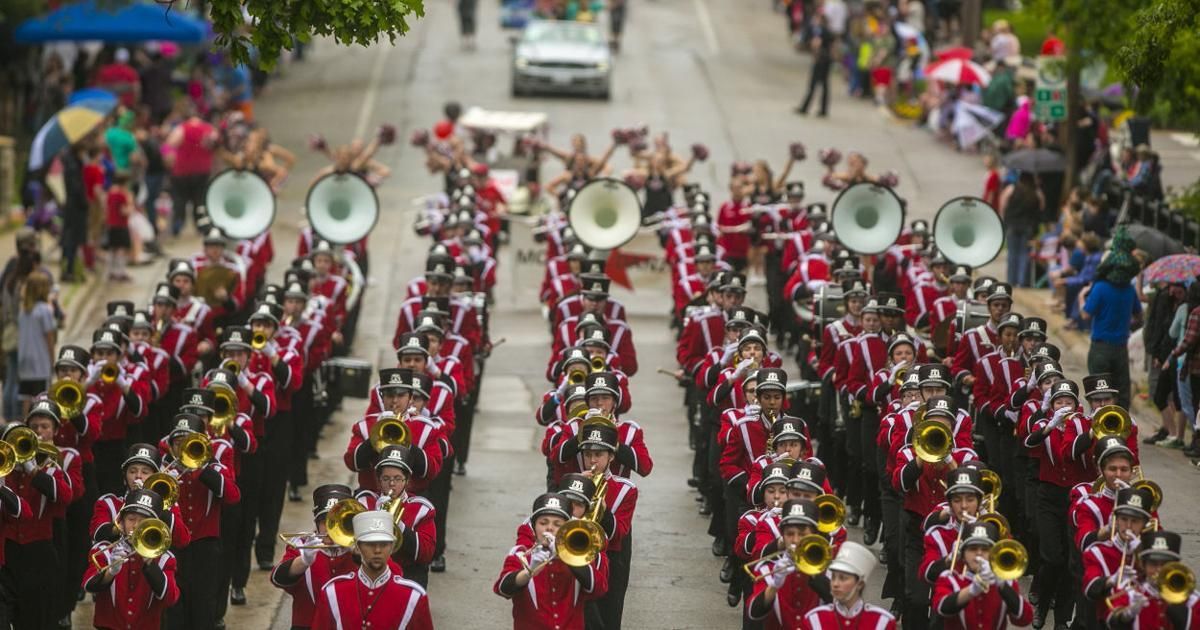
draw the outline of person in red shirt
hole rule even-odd
[[[730,185],[731,199],[722,204],[718,211],[717,224],[720,233],[717,238],[717,246],[724,249],[723,260],[732,266],[735,271],[742,272],[747,266],[751,243],[751,234],[754,228],[751,215],[747,210],[746,187],[740,179],[735,178]]]
[[[84,264],[88,270],[94,269],[96,254],[95,249],[100,240],[104,227],[106,202],[107,178],[102,162],[102,151],[99,145],[87,147],[85,155],[83,170],[84,185],[88,204],[85,233],[86,237],[83,244]],[[73,275],[73,265],[68,265],[64,270],[64,275]],[[70,259],[74,260],[73,251]]]
[[[984,163],[986,171],[983,196],[984,201],[993,208],[999,209],[999,200],[1002,183],[996,156],[991,154],[984,155]]]
[[[124,539],[116,544],[102,543],[92,547],[91,554],[104,569],[99,569],[90,562],[83,580],[83,589],[93,594],[95,603],[93,625],[97,628],[152,630],[159,628],[164,611],[178,601],[180,593],[176,580],[176,563],[174,555],[168,550],[156,558],[138,556]],[[121,534],[127,536],[148,519],[157,519],[163,510],[162,498],[150,490],[132,490],[127,494],[117,519]]]
[[[963,560],[963,572],[945,570],[939,575],[934,586],[932,601],[935,613],[941,617],[945,630],[972,628],[1005,628],[1010,624],[1024,627],[1033,621],[1033,607],[1022,595],[1018,582],[999,579],[992,570],[989,557],[992,548],[999,539],[999,533],[995,524],[990,522],[981,522],[968,526],[962,536],[961,553]]]
[[[193,208],[193,216],[198,219],[200,210],[204,203],[207,184],[219,138],[218,130],[197,115],[194,104],[185,102],[189,117],[174,128],[168,136],[165,143],[171,168],[169,187],[173,202],[172,223],[172,234],[178,236],[186,220],[187,207],[190,202]]]
[[[391,515],[384,511],[365,511],[354,516],[355,547],[361,559],[361,565],[356,572],[331,578],[321,589],[311,627],[315,630],[330,630],[348,628],[383,628],[399,630],[432,630],[433,626],[426,592],[421,586],[394,573],[389,561],[395,540],[394,525]]]
[[[118,48],[113,55],[112,62],[101,66],[97,72],[95,80],[96,87],[102,88],[117,95],[120,102],[126,108],[135,108],[141,100],[141,81],[137,70],[129,64],[130,58],[129,51],[125,48]]]
[[[272,571],[270,580],[274,586],[283,590],[292,596],[291,623],[292,628],[310,628],[315,614],[316,598],[326,583],[334,577],[355,572],[354,557],[350,550],[342,547],[319,549],[297,549],[301,546],[333,543],[327,536],[326,521],[328,513],[342,500],[354,500],[349,487],[341,484],[330,484],[317,487],[313,492],[314,536],[292,538],[282,558]]]
[[[514,629],[551,628],[584,629],[584,604],[605,594],[608,580],[608,560],[605,554],[599,552],[590,564],[576,567],[565,564],[556,552],[555,537],[564,523],[571,518],[570,508],[571,500],[563,493],[546,493],[535,499],[531,518],[533,541],[521,541],[509,551],[500,574],[493,587],[494,593],[513,602],[513,625]]]
[[[779,522],[780,545],[784,547],[784,553],[772,561],[761,562],[755,565],[756,579],[747,609],[747,616],[753,620],[762,620],[764,629],[789,628],[797,626],[806,614],[814,608],[831,599],[828,578],[822,573],[811,575],[800,572],[792,559],[792,551],[808,536],[816,533],[817,507],[811,500],[789,500],[783,505]]]
[[[105,197],[105,209],[106,248],[109,252],[108,280],[128,281],[132,279],[125,270],[128,254],[132,244],[129,226],[129,217],[134,211],[134,202],[128,186],[130,179],[128,172],[118,171],[114,176]]]
[[[817,607],[808,612],[796,626],[802,630],[818,630],[826,628],[846,628],[850,627],[879,630],[895,630],[896,624],[894,617],[889,612],[866,602],[863,598],[867,578],[873,573],[877,565],[877,560],[873,551],[857,543],[847,541],[838,551],[829,568],[830,592],[833,599],[832,603]]]

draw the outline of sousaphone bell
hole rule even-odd
[[[275,195],[269,183],[258,174],[248,170],[228,169],[218,174],[209,182],[205,196],[206,211],[212,222],[228,237],[235,240],[252,239],[267,231],[273,223],[276,211]]]
[[[355,173],[338,173],[334,172],[319,178],[308,190],[306,201],[306,215],[314,233],[331,243],[344,245],[357,242],[369,234],[378,220],[380,208],[375,191],[365,179]]]
[[[830,223],[837,238],[846,248],[860,255],[873,255],[882,253],[895,243],[903,228],[905,212],[902,200],[888,187],[872,183],[863,182],[849,187],[842,191],[834,202],[831,212]]]
[[[992,261],[999,254],[1005,243],[1003,221],[995,209],[980,198],[968,196],[952,198],[940,208],[934,220],[933,239],[938,248],[947,259],[954,263],[978,268]]]
[[[618,248],[634,238],[641,224],[641,203],[633,188],[621,181],[609,178],[599,178],[589,182],[580,189],[569,202],[567,213],[569,223],[580,242],[596,250],[610,250]]]

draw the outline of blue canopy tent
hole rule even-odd
[[[46,15],[27,20],[18,27],[15,33],[16,41],[23,43],[94,40],[109,42],[133,42],[159,40],[189,43],[203,42],[209,34],[206,22],[160,5],[132,2],[119,8],[109,9],[98,6],[97,0],[85,0],[74,4],[66,5]]]

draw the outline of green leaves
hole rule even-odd
[[[342,45],[370,45],[385,37],[394,44],[396,36],[405,34],[410,30],[409,16],[424,17],[423,0],[209,0],[208,4],[219,46],[226,48],[234,60],[247,64],[256,62],[265,70],[273,68],[282,50],[292,50],[294,38],[308,42],[313,35],[329,36]],[[250,21],[243,20],[243,8]]]
[[[1186,120],[1192,128],[1196,128],[1198,118],[1195,112],[1200,111],[1200,94],[1197,89],[1200,73],[1196,61],[1200,46],[1200,0],[1156,0],[1134,13],[1133,27],[1116,56],[1117,65],[1126,82],[1138,87],[1137,109],[1144,112],[1151,111],[1159,116]]]

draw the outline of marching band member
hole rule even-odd
[[[787,500],[796,500],[813,501],[823,494],[828,493],[827,477],[824,467],[818,462],[810,460],[796,462],[791,465],[791,477],[787,483]],[[757,521],[754,540],[755,546],[752,554],[757,557],[769,555],[779,550],[777,542],[780,537],[779,520],[780,512],[767,510]],[[846,531],[843,526],[826,536],[835,551],[846,541]]]
[[[569,500],[563,493],[546,493],[536,499],[529,522],[532,541],[519,541],[509,552],[493,588],[495,594],[513,601],[513,627],[517,629],[536,628],[559,628],[581,630],[585,625],[585,604],[605,595],[608,587],[609,561],[605,553],[598,553],[592,561],[582,566],[567,565],[558,555],[555,538],[563,524],[573,518],[568,509]]]
[[[986,302],[989,314],[988,322],[963,333],[963,339],[958,343],[951,367],[951,372],[957,385],[967,388],[973,387],[975,378],[973,372],[975,365],[988,353],[999,345],[999,324],[1012,308],[1012,287],[1007,283],[994,283],[988,293]]]
[[[241,260],[234,254],[227,253],[227,242],[224,234],[219,227],[209,225],[203,232],[203,249],[201,253],[191,257],[190,263],[196,275],[203,273],[205,269],[219,267],[227,269],[237,277],[230,287],[219,286],[214,289],[215,304],[207,304],[211,309],[215,324],[227,323],[232,320],[245,304],[246,299],[245,270]]]
[[[122,494],[105,494],[96,499],[92,508],[90,521],[89,544],[106,541],[117,542],[122,535],[117,526],[120,511],[124,503],[126,494],[143,488],[145,480],[155,473],[160,472],[160,456],[157,449],[149,443],[138,443],[131,445],[123,467],[126,490]],[[191,534],[182,516],[178,502],[167,505],[163,496],[164,505],[158,517],[167,524],[172,538],[172,548],[179,551],[190,544]]]
[[[162,498],[150,490],[133,489],[125,496],[114,525],[122,539],[117,543],[98,543],[89,555],[104,567],[102,571],[89,561],[82,583],[83,588],[94,596],[95,603],[93,624],[96,628],[154,630],[160,627],[164,611],[176,604],[181,594],[176,578],[176,559],[169,549],[157,557],[139,557],[125,539],[140,525],[148,519],[159,519],[163,511]]]
[[[1126,586],[1125,590],[1114,594],[1107,602],[1106,622],[1108,627],[1117,630],[1129,630],[1155,628],[1178,630],[1194,627],[1200,617],[1200,595],[1195,591],[1183,594],[1187,597],[1183,602],[1173,604],[1167,601],[1159,587],[1161,575],[1167,564],[1180,562],[1181,538],[1180,534],[1160,530],[1144,532],[1137,548],[1137,554],[1142,573],[1141,578]]]
[[[148,409],[149,385],[142,368],[129,362],[124,354],[128,338],[118,330],[102,329],[93,333],[92,360],[88,370],[88,388],[102,398],[106,412],[101,424],[101,433],[93,447],[96,466],[98,487],[101,492],[115,492],[121,490],[120,466],[125,449],[125,441],[129,426],[141,421]]]
[[[875,570],[878,562],[873,551],[857,543],[847,542],[838,551],[829,569],[830,592],[833,602],[811,609],[795,627],[801,630],[816,630],[851,627],[881,630],[895,630],[896,624],[894,617],[889,612],[866,602],[863,595],[867,579]]]
[[[311,627],[316,630],[368,627],[393,628],[400,630],[425,630],[433,628],[426,592],[420,585],[397,574],[390,567],[390,555],[396,541],[392,517],[387,511],[367,511],[355,515],[353,519],[356,551],[362,562],[356,572],[336,576],[328,580],[320,590]]]
[[[194,295],[196,275],[195,269],[189,261],[184,259],[173,259],[167,274],[167,281],[178,290],[175,308],[171,314],[175,322],[188,327],[195,333],[197,340],[196,354],[201,357],[209,355],[216,347],[215,317],[211,307],[201,298]]]
[[[370,510],[384,510],[400,518],[396,524],[399,541],[392,555],[404,576],[426,588],[428,581],[428,565],[434,556],[436,535],[433,505],[425,498],[408,494],[407,487],[413,471],[412,461],[417,450],[405,445],[390,445],[381,450],[375,469],[379,491],[359,490],[356,498]]]
[[[737,534],[733,544],[731,557],[737,558],[728,562],[728,569],[723,569],[722,581],[728,581],[727,602],[732,608],[751,594],[751,589],[742,567],[756,558],[755,549],[766,546],[757,544],[757,527],[759,520],[769,515],[778,516],[788,498],[788,483],[792,476],[793,461],[781,461],[766,466],[761,474],[761,479],[755,486],[751,509],[745,511],[738,517]]]
[[[291,623],[292,628],[310,628],[314,617],[317,597],[326,583],[334,577],[355,572],[357,568],[351,550],[333,544],[326,531],[326,516],[339,501],[353,499],[349,486],[338,484],[325,484],[313,490],[313,516],[314,528],[312,536],[299,536],[292,539],[286,547],[283,557],[271,572],[271,581],[274,586],[283,590],[292,596]],[[326,545],[318,550],[314,545]]]
[[[368,415],[351,427],[351,436],[343,458],[347,468],[358,473],[358,486],[360,490],[379,491],[374,471],[380,454],[372,437],[377,422],[389,419],[398,419],[407,429],[408,443],[416,447],[417,452],[413,453],[409,462],[411,468],[409,481],[414,492],[424,492],[441,470],[443,463],[443,448],[440,428],[430,419],[419,413],[412,413],[412,382],[414,375],[410,369],[385,368],[379,371],[378,392],[383,401],[383,411]]]
[[[972,373],[974,379],[971,389],[973,397],[973,419],[983,439],[984,455],[988,460],[1003,461],[1006,456],[1004,449],[1006,445],[1002,441],[1003,427],[995,416],[991,396],[993,391],[1009,391],[1008,387],[996,388],[997,381],[1015,381],[1015,374],[1002,373],[1005,359],[1016,358],[1019,348],[1018,336],[1022,325],[1022,315],[1011,311],[1003,316],[997,324],[997,342],[993,349],[981,356],[974,366]],[[1010,363],[1009,369],[1017,367]]]
[[[921,578],[931,585],[936,585],[939,576],[947,571],[960,572],[959,557],[950,557],[957,541],[976,524],[981,513],[984,494],[979,470],[965,466],[946,473],[945,482],[946,508],[933,510],[927,518],[924,539],[924,550],[919,569]],[[935,595],[933,602],[936,611],[938,599]]]
[[[790,556],[806,537],[816,533],[817,508],[813,502],[808,500],[789,500],[783,504],[779,521],[780,537],[776,545],[783,551],[775,561],[766,561],[756,564],[754,589],[747,606],[747,616],[753,620],[762,620],[765,629],[798,627],[805,616],[822,602],[831,600],[828,578],[824,574],[810,575],[800,571]]]
[[[845,458],[835,456],[847,451],[845,421],[839,413],[838,393],[834,382],[836,362],[843,344],[856,337],[862,332],[861,319],[864,307],[870,294],[870,287],[861,278],[841,282],[845,312],[843,316],[822,326],[818,356],[817,371],[822,383],[819,411],[819,420],[816,424],[818,443],[818,457],[829,464],[829,474],[838,488],[848,489],[848,482]]]
[[[1079,551],[1085,553],[1093,544],[1112,538],[1112,526],[1111,517],[1118,490],[1130,487],[1137,461],[1131,450],[1120,437],[1111,436],[1102,439],[1095,445],[1096,460],[1101,476],[1102,484],[1099,490],[1074,503],[1072,510],[1071,522],[1074,528],[1074,541]],[[1157,513],[1152,513],[1152,518],[1157,518]]]
[[[1108,539],[1100,540],[1088,547],[1082,558],[1083,570],[1083,592],[1096,606],[1098,618],[1104,618],[1108,612],[1107,599],[1136,583],[1138,578],[1135,562],[1142,537],[1151,519],[1150,508],[1152,500],[1147,492],[1136,488],[1122,488],[1117,492],[1109,526],[1112,532]]]
[[[581,470],[586,472],[601,471],[605,482],[605,495],[602,499],[604,510],[599,522],[609,539],[605,553],[609,568],[608,591],[592,603],[592,612],[588,613],[589,619],[594,617],[602,622],[604,628],[620,628],[626,590],[628,586],[633,547],[632,538],[633,518],[637,503],[638,493],[636,486],[628,478],[617,476],[611,472],[611,465],[615,459],[619,442],[617,429],[601,424],[585,426],[581,433],[580,451],[584,454]]]
[[[819,465],[819,459],[813,458],[807,427],[802,419],[791,416],[784,416],[775,420],[771,428],[770,436],[767,442],[769,451],[758,457],[751,463],[746,481],[747,497],[752,505],[758,503],[753,499],[762,491],[759,486],[767,468],[777,462],[798,462],[805,461]],[[826,479],[822,483],[823,491],[830,490],[829,483]]]
[[[935,348],[940,358],[949,359],[953,356],[948,349],[952,335],[951,328],[961,305],[965,305],[971,285],[973,270],[969,265],[955,264],[947,277],[946,293],[934,300],[928,308],[927,322]]]
[[[999,540],[999,533],[994,522],[967,524],[959,547],[963,566],[962,572],[947,570],[939,575],[935,584],[932,600],[935,612],[942,617],[943,627],[947,630],[956,630],[970,628],[1007,628],[1009,624],[1024,626],[1033,621],[1033,607],[1021,594],[1019,584],[1014,580],[1003,580],[997,577],[991,567],[989,555],[993,547]]]
[[[615,374],[611,372],[592,372],[586,376],[585,384],[587,391],[585,400],[589,411],[582,419],[573,419],[566,421],[551,447],[557,453],[559,463],[566,463],[572,460],[579,462],[576,469],[582,469],[583,459],[579,437],[585,430],[590,419],[594,417],[608,418],[613,422],[618,433],[618,441],[611,468],[616,476],[628,478],[633,472],[643,477],[648,476],[653,469],[653,461],[645,444],[643,429],[637,422],[619,417],[616,410],[619,393]]]

